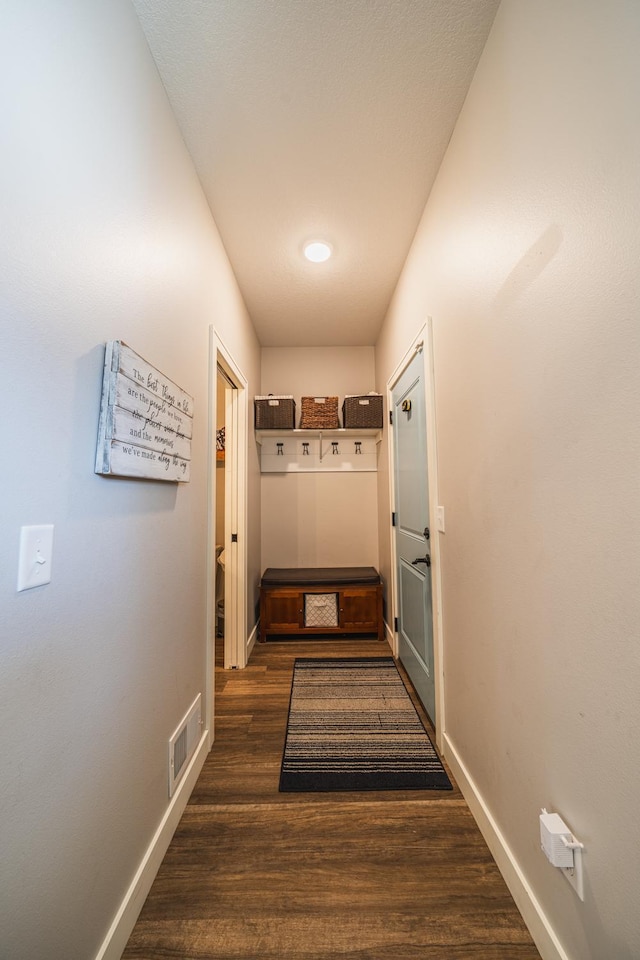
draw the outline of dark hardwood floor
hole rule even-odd
[[[293,661],[296,656],[389,656],[387,643],[359,641],[272,642],[256,646],[246,671],[216,671],[216,740],[123,955],[126,960],[333,960],[540,960],[538,953],[458,788],[451,791],[400,791],[373,793],[278,794],[278,779],[287,718]]]

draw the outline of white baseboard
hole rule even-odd
[[[259,620],[254,626],[251,632],[247,641],[246,648],[246,662],[248,663],[251,653],[255,645],[258,634],[259,626]]]
[[[159,826],[147,849],[106,936],[94,960],[120,960],[122,954],[181,817],[184,811],[208,752],[209,735],[208,730],[203,733],[199,744]]]
[[[444,734],[444,755],[498,867],[540,953],[543,960],[571,960],[558,939],[549,920],[522,871],[512,851],[492,815],[487,805],[447,733]]]
[[[394,632],[386,621],[384,621],[385,633],[388,642],[394,656],[397,656],[397,651],[395,645],[396,636]]]

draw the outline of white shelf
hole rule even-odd
[[[382,428],[348,428],[326,429],[268,429],[255,430],[256,441],[261,444],[263,438],[286,437],[292,437],[299,438],[303,437],[320,438],[370,438],[374,438],[377,444],[382,438]]]
[[[382,430],[374,428],[302,429],[291,429],[255,430],[256,441],[261,445],[260,453],[261,471],[265,473],[352,472],[375,471],[377,467],[377,444],[382,440]]]

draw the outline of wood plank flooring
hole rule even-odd
[[[278,780],[287,719],[293,663],[295,656],[389,656],[387,643],[345,640],[257,644],[246,671],[216,671],[216,740],[125,951],[124,960],[331,960],[541,960],[481,835],[459,791],[401,791],[366,793],[278,794]]]

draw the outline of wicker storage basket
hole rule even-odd
[[[295,429],[295,402],[292,395],[269,395],[254,397],[255,417],[255,429]]]
[[[339,428],[338,397],[310,397],[302,396],[301,401],[301,414],[300,429],[334,429]]]
[[[343,424],[345,428],[383,428],[383,396],[370,394],[363,396],[346,396],[342,407],[343,415]]]

